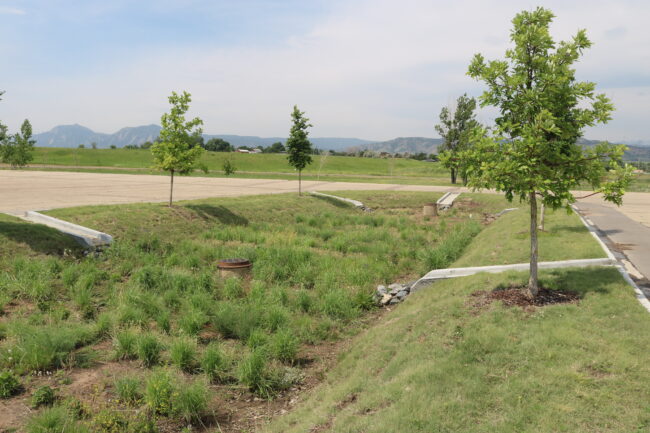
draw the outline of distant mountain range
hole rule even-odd
[[[78,147],[80,143],[88,147],[94,142],[98,148],[108,148],[113,145],[119,148],[129,145],[138,145],[148,141],[154,141],[159,135],[161,127],[157,125],[151,125],[123,128],[113,134],[97,133],[86,127],[76,124],[57,126],[47,132],[33,135],[39,147]],[[257,147],[261,145],[265,147],[279,141],[284,143],[287,138],[277,137],[265,137],[230,135],[218,135],[204,134],[205,141],[214,138],[224,139],[236,147],[243,146]],[[341,150],[351,147],[372,143],[372,141],[353,138],[344,138],[327,137],[323,138],[309,138],[315,146],[322,149]]]
[[[112,134],[98,133],[80,125],[60,125],[47,132],[33,135],[39,147],[76,147],[80,144],[90,147],[93,142],[97,144],[97,148],[108,148],[113,145],[119,148],[129,145],[138,145],[148,141],[153,141],[158,137],[161,127],[155,124],[133,127],[125,127]],[[350,151],[371,150],[377,152],[400,153],[437,153],[438,147],[443,141],[439,138],[413,137],[401,137],[386,141],[380,142],[355,138],[323,137],[325,138],[310,138],[315,147],[321,149],[341,151]],[[255,147],[260,146],[266,147],[277,141],[285,142],[287,138],[279,137],[267,137],[228,135],[216,135],[204,134],[204,139],[219,138],[224,139],[236,147],[243,146]],[[629,149],[625,152],[625,160],[643,160],[650,161],[650,146],[628,144]],[[586,146],[593,146],[600,141],[583,139],[579,142]]]

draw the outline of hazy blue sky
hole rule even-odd
[[[385,140],[398,136],[436,136],[434,128],[440,109],[464,92],[479,95],[483,87],[465,75],[470,59],[477,51],[489,58],[501,58],[509,43],[510,20],[519,11],[541,5],[551,8],[557,16],[552,31],[557,38],[565,39],[584,27],[595,44],[577,67],[579,78],[597,82],[599,90],[612,97],[617,109],[610,124],[587,132],[587,138],[650,141],[649,117],[650,111],[650,1],[542,1],[302,0],[249,0],[229,1],[169,0],[136,1],[114,0],[0,0],[0,90],[7,91],[0,105],[0,119],[14,131],[25,117],[31,120],[37,133],[57,125],[79,123],[100,132],[113,132],[122,127],[158,122],[172,90],[188,90],[194,96],[193,113],[204,119],[205,132],[270,136],[286,136],[292,104],[298,104],[314,122],[312,136],[343,136]],[[480,119],[490,123],[494,110],[482,110]]]

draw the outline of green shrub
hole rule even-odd
[[[295,361],[298,349],[298,340],[290,330],[283,330],[272,336],[270,344],[270,349],[272,356],[281,361],[292,363]]]
[[[115,359],[135,359],[137,355],[138,335],[134,331],[126,329],[119,332],[113,337],[113,346],[115,350]]]
[[[151,367],[159,363],[161,352],[163,349],[162,345],[154,335],[150,334],[142,334],[137,341],[137,356],[142,362],[145,367]]]
[[[33,394],[31,400],[31,408],[37,408],[43,406],[52,406],[56,399],[56,393],[51,387],[47,386],[40,386]]]
[[[210,394],[208,388],[204,382],[197,380],[188,385],[184,385],[178,392],[174,393],[173,403],[173,410],[176,415],[181,416],[187,422],[199,421],[201,416],[206,410],[208,403]]]
[[[212,382],[224,382],[227,377],[227,373],[230,365],[229,361],[216,343],[211,343],[205,350],[201,362],[201,368],[207,377]]]
[[[176,388],[174,379],[170,372],[166,370],[159,369],[152,372],[146,382],[144,400],[148,407],[155,413],[166,416],[172,413],[172,398]]]
[[[117,378],[114,383],[115,390],[121,401],[122,401],[130,405],[136,405],[142,400],[141,386],[142,388],[142,382],[139,378],[131,376],[124,376],[126,377]]]
[[[27,433],[86,433],[90,431],[84,426],[76,422],[66,410],[64,407],[52,407],[34,415],[27,423],[26,430]]]
[[[197,353],[197,343],[189,339],[182,338],[174,341],[170,347],[170,357],[172,364],[176,366],[180,369],[187,372],[191,372],[196,369],[197,359],[196,361]]]
[[[20,391],[21,387],[20,381],[16,375],[12,372],[8,370],[4,370],[0,372],[0,398],[6,399],[16,394]]]

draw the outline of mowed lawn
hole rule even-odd
[[[571,432],[650,432],[650,366],[647,361],[650,345],[650,315],[636,300],[633,292],[614,268],[588,268],[541,272],[541,285],[550,288],[576,291],[581,297],[580,302],[532,308],[506,307],[499,302],[483,305],[473,293],[527,283],[527,273],[484,274],[441,281],[411,296],[391,313],[385,321],[357,336],[321,386],[304,397],[296,409],[278,419],[262,430],[268,432],[464,432],[470,433]],[[452,266],[520,262],[529,241],[518,232],[525,230],[524,218],[513,213],[495,222],[476,237]],[[576,242],[586,249],[585,257],[599,255],[575,217],[556,213],[548,215],[548,232],[541,237],[541,259],[563,259],[577,251]]]

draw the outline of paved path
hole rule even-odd
[[[647,285],[650,278],[650,225],[648,219],[650,212],[650,193],[646,202],[632,206],[632,211],[622,212],[614,206],[602,202],[598,203],[594,201],[577,203],[577,206],[582,214],[589,218],[594,225],[610,240],[612,249],[627,256],[627,258],[645,278],[645,281],[641,281],[641,285]],[[637,211],[646,208],[645,212],[637,213]],[[626,193],[625,199],[629,198]]]
[[[43,210],[84,205],[115,204],[138,202],[163,202],[169,199],[169,177],[154,175],[108,174],[70,172],[52,172],[0,170],[0,212],[18,215],[28,210]],[[298,190],[298,182],[293,180],[248,179],[232,178],[185,177],[175,176],[174,200],[183,200],[205,198],[293,192]],[[303,181],[303,191],[367,190],[395,190],[444,192],[456,190],[458,188],[439,186],[313,181]]]

